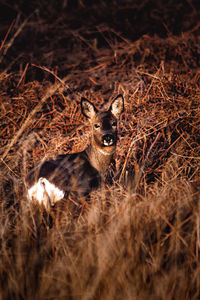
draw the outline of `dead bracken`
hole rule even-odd
[[[0,84],[0,299],[95,299],[178,300],[182,299],[197,300],[200,294],[200,149],[200,78],[199,67],[200,43],[198,11],[194,0],[188,1],[183,6],[181,2],[141,1],[109,1],[109,5],[104,1],[95,2],[90,6],[86,0],[74,1],[75,9],[70,1],[47,1],[25,2],[21,0],[12,5],[3,0],[4,10],[1,9]],[[100,189],[91,192],[89,200],[81,204],[74,193],[47,210],[37,203],[30,203],[26,197],[25,179],[30,170],[43,160],[55,159],[59,155],[82,152],[90,142],[89,124],[81,113],[80,102],[82,97],[86,98],[101,110],[108,109],[111,101],[120,94],[124,95],[125,109],[119,120],[118,141],[114,158],[105,175],[105,180]],[[181,21],[181,28],[172,29],[176,19]],[[115,24],[124,24],[124,32]],[[100,14],[104,20],[97,24]],[[135,12],[130,19],[128,12]],[[92,11],[91,18],[85,16]],[[160,35],[158,24],[162,30]]]

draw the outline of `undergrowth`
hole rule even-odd
[[[38,19],[41,13],[37,12],[29,17],[25,22],[14,26],[16,34],[11,30],[2,43],[4,67],[0,75],[0,146],[0,299],[146,299],[159,300],[199,299],[200,289],[200,149],[199,145],[200,111],[199,104],[200,94],[199,53],[199,26],[191,29],[180,36],[170,35],[166,37],[144,35],[134,41],[128,39],[112,28],[104,25],[98,28],[98,33],[105,37],[106,43],[99,45],[90,27],[68,28],[61,17],[52,25],[43,27],[49,47],[39,45],[38,50],[43,56],[32,53],[34,60],[19,44],[32,29],[36,36],[41,29]],[[125,112],[121,117],[119,124],[119,138],[115,159],[116,169],[110,167],[104,184],[101,189],[91,194],[91,200],[82,207],[74,207],[73,199],[65,199],[48,212],[41,206],[27,202],[24,180],[29,170],[43,158],[54,157],[58,154],[82,151],[89,141],[88,125],[80,111],[80,98],[84,96],[91,100],[100,108],[108,104],[119,93],[123,93],[125,100]],[[66,49],[68,56],[60,44],[56,57],[52,52],[55,46],[56,39],[49,38],[52,27],[57,32],[59,40],[65,32],[73,47]],[[21,55],[7,65],[8,58],[13,56],[13,47],[17,51],[21,48]],[[25,63],[21,61],[21,57],[30,57]],[[108,182],[111,176],[113,183]],[[61,67],[58,59],[62,59]],[[44,22],[42,15],[40,21]]]

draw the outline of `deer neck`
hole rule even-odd
[[[113,154],[115,151],[115,149],[112,150],[114,151],[106,151],[102,148],[96,147],[94,147],[91,143],[86,150],[86,152],[88,155],[89,160],[92,166],[97,169],[100,173],[101,175],[105,175],[104,174],[109,165],[112,158]]]

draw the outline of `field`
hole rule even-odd
[[[134,1],[94,1],[90,4],[87,0],[72,1],[21,1],[0,1],[0,34],[1,38],[0,53],[0,300],[43,299],[53,300],[70,299],[108,299],[161,300],[200,299],[200,83],[200,14],[197,1]],[[126,109],[119,121],[119,138],[114,163],[109,168],[102,189],[91,193],[90,201],[81,206],[73,197],[63,200],[48,212],[37,204],[28,203],[26,196],[25,177],[29,170],[44,158],[54,157],[58,154],[82,151],[89,142],[89,126],[80,109],[80,100],[83,96],[94,102],[99,109],[108,104],[120,93],[124,95]]]

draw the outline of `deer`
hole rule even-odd
[[[124,98],[120,93],[111,103],[108,110],[98,110],[93,103],[84,97],[81,98],[81,110],[83,115],[89,120],[91,129],[91,137],[89,145],[81,152],[59,155],[54,159],[45,160],[29,172],[25,180],[27,189],[28,199],[43,205],[47,209],[54,206],[56,203],[64,198],[67,198],[69,194],[75,192],[78,198],[86,197],[93,191],[100,188],[103,178],[116,150],[118,135],[117,125],[121,114],[124,110]]]

